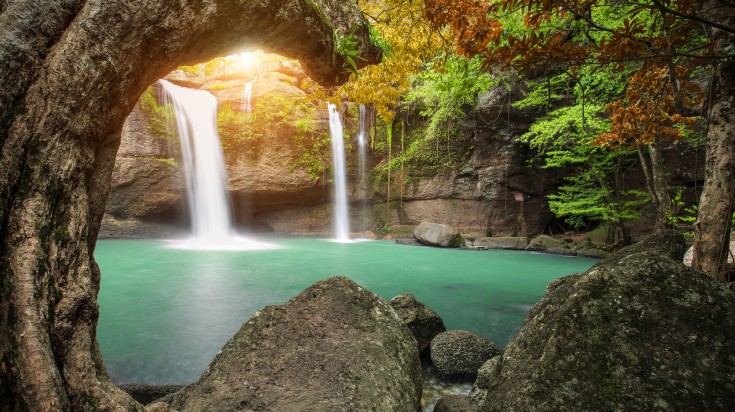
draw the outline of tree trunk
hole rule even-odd
[[[733,202],[735,195],[735,63],[732,58],[719,62],[715,67],[709,105],[706,163],[705,164],[705,180],[700,200],[698,216],[694,226],[695,231],[692,266],[721,281],[727,281],[726,265],[732,226]],[[719,1],[703,2],[703,15],[725,26],[732,27],[735,22],[732,5]],[[718,29],[713,29],[711,36],[721,55],[728,55],[735,45],[735,36]]]
[[[637,148],[641,165],[644,175],[647,189],[652,200],[655,210],[655,229],[658,230],[668,226],[668,218],[671,213],[671,199],[668,192],[667,181],[663,169],[663,162],[661,158],[658,143],[644,145],[639,144]]]
[[[123,122],[145,87],[178,65],[195,63],[235,52],[244,45],[256,45],[302,60],[307,70],[317,81],[333,82],[342,70],[342,60],[334,54],[333,27],[316,4],[309,0],[243,2],[235,0],[210,0],[169,2],[117,0],[47,0],[16,0],[0,4],[0,237],[0,411],[140,411],[144,408],[114,386],[107,376],[96,341],[100,273],[93,256]],[[325,0],[327,13],[343,18],[346,8]],[[367,44],[367,29],[360,20],[357,33],[363,45]],[[334,24],[340,27],[357,21],[348,19]]]
[[[726,281],[726,262],[729,248],[733,202],[735,195],[735,66],[732,62],[716,67],[713,103],[710,111],[705,172],[705,181],[699,205],[699,213],[695,226],[695,235],[692,266],[722,281]]]

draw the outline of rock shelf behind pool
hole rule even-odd
[[[334,277],[314,284],[283,306],[269,306],[250,319],[223,348],[197,382],[166,399],[178,411],[239,411],[244,410],[305,411],[372,410],[379,411],[414,411],[419,408],[422,388],[422,373],[414,339],[386,301],[344,277]]]

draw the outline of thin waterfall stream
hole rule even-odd
[[[366,108],[364,104],[359,104],[359,130],[357,139],[358,143],[358,173],[357,180],[359,191],[361,195],[361,202],[360,231],[364,233],[367,229],[367,202],[366,157]]]

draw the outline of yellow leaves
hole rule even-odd
[[[409,90],[410,84],[409,77],[423,70],[425,62],[439,54],[444,48],[445,44],[437,32],[432,29],[424,18],[424,2],[420,0],[373,0],[359,3],[367,16],[372,16],[371,22],[385,40],[391,45],[393,52],[390,56],[384,56],[383,63],[366,67],[360,70],[358,78],[351,77],[350,81],[334,92],[338,96],[357,103],[375,104],[377,112],[384,120],[390,120],[395,116],[394,111],[403,94]]]

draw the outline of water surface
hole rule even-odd
[[[314,282],[335,275],[345,275],[388,300],[399,293],[410,292],[441,315],[448,329],[464,329],[486,337],[503,347],[520,326],[529,308],[543,296],[547,284],[558,277],[586,270],[595,260],[510,251],[471,251],[397,245],[393,242],[379,241],[342,244],[319,239],[296,238],[292,239],[264,239],[279,248],[254,251],[208,251],[171,248],[167,242],[151,240],[100,240],[94,253],[102,270],[98,338],[109,374],[116,383],[189,383],[197,379],[224,343],[258,310],[267,305],[283,304]]]

